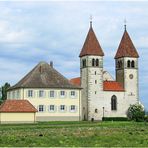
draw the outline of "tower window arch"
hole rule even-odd
[[[114,94],[111,98],[111,110],[117,110],[117,98]]]
[[[131,67],[131,63],[129,59],[127,62],[127,67],[130,68]]]
[[[83,59],[82,62],[83,67],[86,67],[86,59]]]
[[[96,59],[96,66],[99,66],[99,59]]]
[[[120,67],[121,69],[123,64],[121,60],[120,62]]]
[[[120,68],[120,61],[118,61],[118,68]]]
[[[135,62],[133,60],[131,63],[131,67],[134,68],[135,66]]]
[[[95,66],[95,59],[92,59],[92,66]]]

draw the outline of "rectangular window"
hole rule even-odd
[[[44,92],[45,91],[41,90],[39,92],[39,97],[44,97]]]
[[[54,91],[50,91],[50,97],[54,97],[55,95]]]
[[[60,108],[61,111],[65,111],[65,105],[61,105]]]
[[[71,91],[71,96],[75,96],[75,91]]]
[[[62,91],[60,92],[61,96],[65,96],[65,91]]]
[[[33,97],[33,90],[28,90],[28,97]]]
[[[55,106],[54,105],[50,105],[49,107],[49,111],[55,111]]]
[[[71,111],[75,111],[76,110],[76,106],[75,105],[71,105],[70,108]]]
[[[44,105],[39,105],[38,111],[41,112],[45,111],[44,110]]]

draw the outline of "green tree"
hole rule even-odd
[[[1,100],[6,100],[7,98],[7,91],[10,87],[10,84],[9,83],[5,83],[1,88]]]
[[[127,114],[129,119],[136,121],[143,121],[144,119],[145,114],[144,107],[142,105],[138,104],[133,104],[135,105],[130,105],[130,107],[128,109],[128,113]]]

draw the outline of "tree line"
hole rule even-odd
[[[5,100],[7,99],[7,91],[10,87],[10,85],[7,81],[3,86],[0,87],[0,104]]]

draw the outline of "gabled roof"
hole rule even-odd
[[[120,83],[116,81],[104,81],[103,84],[103,90],[106,91],[124,91],[124,89]],[[76,85],[79,86],[81,85],[81,81],[80,77],[76,77],[78,78],[74,78],[70,80],[71,83]]]
[[[80,57],[87,55],[93,55],[100,56],[104,56],[103,50],[102,49],[99,43],[93,30],[92,25],[90,25],[90,28],[85,41],[83,47],[79,56]]]
[[[103,90],[106,91],[124,91],[124,89],[120,83],[116,81],[104,81],[103,86]]]
[[[15,85],[10,88],[9,90],[19,88],[61,88],[74,89],[81,88],[78,86],[74,85],[70,83],[68,79],[67,79],[46,62],[41,62],[36,66],[23,78]]]
[[[0,107],[0,112],[37,112],[37,109],[27,100],[5,100]]]
[[[131,57],[138,58],[139,56],[137,51],[128,33],[126,29],[125,30],[120,43],[116,54],[115,57],[115,59],[123,57]]]

